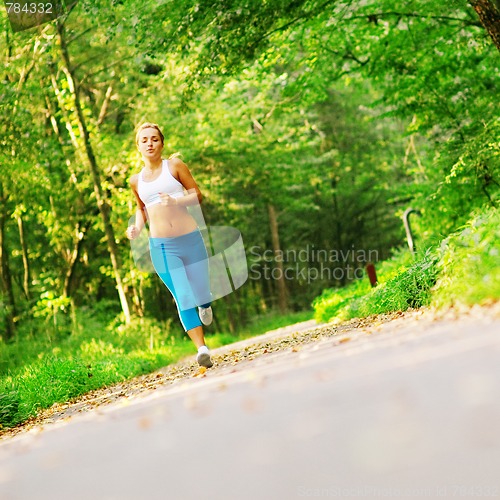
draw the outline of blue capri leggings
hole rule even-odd
[[[153,264],[157,273],[174,297],[183,328],[187,331],[201,325],[196,306],[210,307],[211,301],[208,260],[208,254],[200,230],[196,229],[192,232],[176,237],[150,238],[150,251]]]

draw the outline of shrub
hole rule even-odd
[[[318,297],[313,301],[313,307],[315,312],[314,316],[317,321],[345,320],[354,317],[358,314],[368,315],[373,313],[369,312],[368,302],[363,302],[362,297],[373,297],[374,302],[373,307],[378,310],[383,309],[383,303],[389,299],[381,291],[387,286],[389,282],[412,266],[414,259],[411,253],[406,249],[394,249],[392,258],[378,265],[377,274],[377,279],[380,284],[377,288],[372,289],[367,278],[354,281],[346,287],[326,290]]]
[[[429,251],[425,257],[415,263],[407,269],[401,272],[385,283],[372,290],[369,294],[354,300],[347,306],[344,314],[345,318],[362,317],[395,311],[404,311],[410,308],[417,308],[429,304],[431,299],[431,289],[436,282],[437,272],[437,255]]]
[[[470,305],[500,298],[500,216],[498,210],[493,208],[475,216],[461,231],[453,234],[443,241],[439,250],[440,260],[438,265],[439,275],[433,294],[433,304],[437,307],[444,307],[457,304]]]

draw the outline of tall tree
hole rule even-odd
[[[97,206],[101,215],[108,246],[108,250],[114,273],[118,293],[126,322],[130,322],[130,311],[121,275],[120,260],[113,227],[110,218],[110,207],[107,201],[102,184],[100,170],[91,144],[89,132],[84,115],[80,95],[80,89],[75,77],[67,44],[64,23],[57,19],[56,23],[61,56],[61,67],[65,75],[71,97],[71,107],[75,112],[75,120],[79,133],[79,141],[74,131],[72,135],[75,139],[75,146],[81,149],[81,153],[85,158],[91,175]],[[68,121],[67,126],[71,129],[72,123]]]

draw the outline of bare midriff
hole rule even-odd
[[[197,228],[197,224],[195,220],[188,212],[186,207],[182,206],[166,206],[159,204],[150,206],[147,210],[151,237],[157,238],[168,237],[174,237],[186,234],[193,231]]]

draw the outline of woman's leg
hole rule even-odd
[[[206,345],[202,326],[199,326],[194,328],[187,331],[188,336],[189,336],[197,348],[199,348],[202,346]]]
[[[178,256],[173,254],[162,244],[157,246],[151,245],[151,255],[153,264],[158,275],[167,287],[174,298],[183,329],[187,332],[202,326],[192,298],[192,293],[189,281],[185,271],[183,262]]]
[[[195,307],[185,306],[186,300],[188,303],[193,301],[191,286],[188,279],[182,260],[179,256],[178,248],[162,244],[156,246],[152,243],[151,248],[151,255],[154,266],[159,276],[172,294],[174,298],[182,325],[197,348],[198,349],[197,360],[200,365],[209,368],[213,366],[209,351],[206,346],[200,319],[198,315]]]

